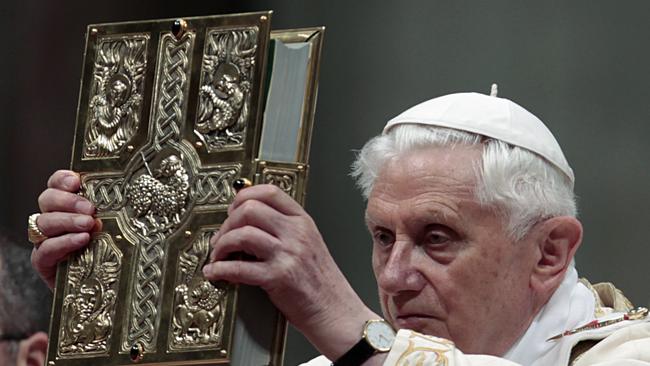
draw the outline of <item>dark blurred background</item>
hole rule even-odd
[[[594,282],[613,281],[638,305],[649,305],[650,215],[649,131],[650,40],[650,2],[641,0],[620,2],[587,0],[571,1],[427,1],[391,2],[363,1],[175,1],[44,1],[22,0],[2,4],[3,38],[0,61],[2,117],[0,135],[0,224],[23,236],[28,214],[37,211],[36,199],[53,170],[69,167],[86,24],[95,23],[274,9],[273,29],[326,25],[326,30],[312,153],[307,210],[313,215],[341,268],[364,300],[377,310],[376,291],[370,265],[370,241],[363,224],[364,203],[347,174],[355,151],[369,138],[379,132],[387,120],[406,108],[431,97],[458,91],[489,92],[491,82],[499,83],[500,96],[511,98],[539,116],[553,130],[576,174],[581,218],[587,232],[577,258],[579,273]],[[286,365],[295,365],[317,354],[300,335],[292,330],[288,338]]]

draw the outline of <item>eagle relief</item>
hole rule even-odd
[[[204,140],[209,151],[218,150],[223,148],[240,147],[243,143],[245,126],[249,118],[253,77],[257,47],[257,28],[245,28],[245,29],[225,31],[221,30],[211,30],[206,38],[206,48],[203,62],[197,121],[195,125],[195,130],[198,136]]]

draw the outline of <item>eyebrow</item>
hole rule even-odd
[[[441,205],[446,209],[434,208],[429,208],[419,211],[420,215],[416,215],[417,219],[411,219],[408,221],[418,223],[430,221],[432,219],[440,221],[461,221],[462,219],[461,215],[458,214],[458,212],[449,208],[445,205]],[[366,210],[364,214],[364,220],[367,225],[384,226],[379,224],[376,220],[372,219]],[[415,210],[411,210],[412,213]]]

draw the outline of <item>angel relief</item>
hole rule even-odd
[[[108,351],[108,341],[113,329],[113,318],[117,296],[118,280],[120,272],[122,255],[112,244],[110,237],[102,233],[94,242],[78,256],[72,259],[69,268],[66,292],[63,303],[62,325],[60,331],[59,355],[73,354],[102,353]]]
[[[137,36],[132,38],[109,39],[99,44],[97,48],[97,59],[94,66],[94,94],[89,103],[87,127],[84,142],[84,157],[106,157],[115,156],[136,132],[140,121],[140,114],[143,97],[143,78],[145,73],[146,63],[145,55],[147,40],[146,36]]]
[[[247,29],[226,31],[215,30],[210,32],[208,36],[202,71],[202,85],[199,91],[200,100],[197,121],[195,127],[197,133],[206,141],[209,151],[222,148],[241,146],[244,139],[244,130],[250,111],[251,88],[257,48],[257,29],[252,27]]]

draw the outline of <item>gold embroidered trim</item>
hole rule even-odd
[[[448,340],[431,336],[424,335],[416,332],[411,331],[407,348],[399,357],[396,364],[398,366],[424,366],[427,359],[427,354],[431,354],[435,355],[434,364],[436,366],[449,366],[449,359],[446,355],[446,353],[452,351],[454,347],[454,343]],[[418,339],[428,343],[434,343],[442,348],[438,348],[423,346],[416,346],[415,344]],[[431,365],[430,362],[426,365]]]

